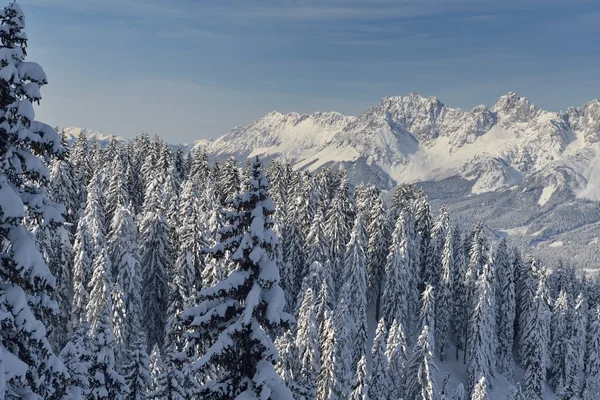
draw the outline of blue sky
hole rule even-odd
[[[27,17],[30,61],[37,61],[45,68],[50,84],[41,91],[44,98],[36,116],[52,125],[89,127],[94,130],[131,137],[142,132],[157,133],[172,142],[214,138],[273,110],[307,112],[333,110],[356,115],[385,96],[402,95],[415,91],[440,98],[446,104],[467,109],[479,104],[492,104],[497,97],[511,90],[528,97],[540,107],[558,110],[600,97],[600,1],[508,0],[302,0],[18,0]]]

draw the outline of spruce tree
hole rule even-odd
[[[351,337],[352,347],[352,365],[356,364],[362,355],[367,353],[367,319],[366,315],[367,307],[366,255],[364,250],[366,245],[366,234],[364,227],[362,215],[359,214],[356,219],[346,251],[345,264],[346,273],[345,278],[345,283],[341,294],[351,307],[350,311],[352,323]]]
[[[94,262],[94,271],[90,285],[90,300],[87,306],[87,317],[90,323],[90,329],[92,356],[90,367],[90,386],[88,398],[93,399],[113,399],[117,400],[125,398],[128,390],[123,377],[116,370],[115,352],[116,344],[112,319],[111,282],[111,264],[104,248]]]
[[[315,399],[317,379],[320,370],[319,333],[319,326],[317,318],[317,309],[314,301],[312,288],[308,288],[300,305],[297,323],[297,330],[295,344],[298,360],[299,358],[299,373],[296,379],[296,384],[303,388],[304,393],[307,398]]]
[[[41,226],[62,222],[62,207],[50,201],[46,191],[49,175],[46,165],[54,158],[65,154],[58,135],[53,128],[36,120],[32,104],[41,100],[40,87],[48,82],[43,70],[37,63],[24,61],[26,55],[27,39],[24,14],[18,4],[13,2],[0,11],[0,61],[3,72],[0,77],[0,279],[0,311],[0,360],[2,375],[0,382],[0,397],[49,398],[62,396],[66,389],[66,371],[53,352],[46,336],[46,330],[42,321],[49,319],[56,305],[51,299],[56,283],[36,245],[35,237],[27,229],[24,222],[26,216]]]
[[[115,211],[108,240],[108,251],[111,256],[112,270],[112,276],[115,281],[112,293],[114,311],[113,320],[117,345],[117,354],[120,355],[127,352],[136,342],[142,327],[141,270],[136,228],[131,211],[125,207],[120,207]]]
[[[474,302],[469,321],[469,339],[467,349],[467,355],[469,379],[469,387],[472,389],[483,376],[486,382],[491,382],[491,378],[494,374],[496,345],[496,337],[495,300],[493,274],[489,265],[485,264],[478,276],[474,293]]]
[[[486,379],[482,376],[478,381],[474,387],[473,391],[470,398],[472,400],[487,400],[489,399],[487,383]]]
[[[570,332],[572,320],[572,311],[568,303],[568,298],[565,291],[561,291],[555,302],[551,322],[551,338],[549,380],[551,385],[557,393],[563,394],[572,389],[566,387],[574,367],[571,355],[572,347]]]
[[[322,324],[320,338],[321,342],[320,344],[321,358],[320,363],[321,367],[317,381],[317,399],[322,400],[337,399],[335,392],[336,383],[335,378],[336,369],[338,365],[338,359],[335,351],[336,337],[336,333],[331,313],[326,313]]]
[[[600,306],[597,306],[596,308],[590,316],[587,345],[585,368],[585,383],[583,393],[583,400],[597,400],[600,396]]]
[[[436,341],[441,362],[445,360],[451,340],[451,324],[453,305],[454,265],[454,255],[452,229],[448,226],[442,252],[441,261],[440,289],[437,297],[436,312],[437,316],[436,327]]]
[[[384,290],[382,295],[381,308],[382,317],[386,322],[386,326],[391,326],[393,320],[395,320],[412,330],[414,314],[410,314],[417,309],[411,306],[412,300],[411,295],[415,289],[417,282],[416,278],[413,273],[416,266],[410,256],[409,248],[410,242],[408,235],[408,223],[405,217],[406,215],[403,211],[399,213],[392,236],[392,242],[390,246],[386,264],[386,272]]]
[[[84,399],[89,389],[89,371],[92,354],[89,348],[88,326],[84,323],[73,335],[61,351],[59,356],[70,376],[67,392],[67,398],[75,400],[80,399]]]
[[[430,339],[429,327],[425,326],[421,331],[407,367],[406,376],[406,398],[418,400],[433,400],[435,396],[435,383],[433,373],[436,368],[433,362],[433,355],[429,345]]]
[[[432,285],[427,284],[421,296],[421,308],[419,316],[419,326],[421,330],[425,327],[428,327],[429,339],[429,347],[434,354],[435,352],[436,343],[435,340],[435,324],[436,326],[435,296],[434,289]]]
[[[580,396],[583,390],[585,381],[585,359],[589,310],[587,300],[581,292],[575,300],[574,315],[574,321],[572,334],[574,358],[575,358],[573,376],[573,391],[576,396]]]
[[[389,396],[390,379],[388,375],[389,369],[389,365],[387,355],[386,340],[388,333],[386,327],[385,322],[382,318],[378,324],[372,350],[372,357],[371,380],[368,392],[368,398],[371,400],[387,400]]]
[[[543,399],[543,384],[545,376],[544,361],[544,343],[545,315],[548,311],[543,295],[543,288],[544,282],[540,280],[531,303],[523,311],[523,323],[524,321],[522,336],[522,360],[525,371],[523,381],[523,388],[524,398],[535,400],[539,400]]]
[[[514,329],[516,309],[516,300],[514,274],[513,265],[510,261],[506,241],[502,240],[496,249],[494,256],[494,261],[496,278],[496,314],[497,338],[496,367],[499,372],[504,374],[510,379],[512,379],[514,367],[513,351]]]
[[[386,273],[386,265],[388,252],[390,244],[388,226],[384,204],[379,191],[371,190],[370,208],[365,212],[369,220],[367,227],[368,238],[367,253],[367,273],[368,283],[367,288],[369,301],[375,303],[376,315],[377,320],[380,316],[380,312],[383,283]]]
[[[277,353],[269,333],[286,326],[292,318],[281,311],[285,303],[283,291],[279,285],[279,274],[278,267],[273,260],[277,239],[272,230],[274,206],[268,195],[268,182],[263,173],[261,164],[256,158],[252,163],[248,183],[249,191],[241,193],[230,201],[231,208],[226,212],[227,224],[221,231],[221,242],[209,250],[214,257],[221,258],[227,255],[235,267],[228,277],[214,286],[202,290],[199,295],[200,304],[185,311],[183,318],[190,331],[188,339],[193,342],[210,342],[208,350],[194,365],[194,369],[204,369],[211,366],[219,368],[219,377],[206,386],[202,394],[204,399],[233,399],[239,396],[270,398],[292,396],[273,367],[277,360]]]
[[[143,218],[140,224],[140,262],[142,274],[142,304],[143,326],[146,331],[149,348],[158,343],[159,347],[163,345],[165,332],[167,303],[167,273],[170,264],[168,252],[169,248],[168,241],[169,228],[164,215],[164,208],[161,201],[160,182],[159,176],[155,176],[148,187],[146,192]]]
[[[369,374],[368,376],[366,357],[367,356],[363,355],[357,364],[356,378],[352,388],[352,390],[348,400],[367,400],[371,399],[370,393]]]
[[[128,364],[124,366],[124,378],[129,390],[127,397],[128,400],[144,400],[148,399],[148,393],[152,384],[150,373],[150,362],[147,350],[147,345],[145,336],[143,332],[139,332],[138,340],[132,343],[127,358],[129,360]]]
[[[395,399],[403,398],[406,375],[405,377],[407,362],[407,344],[403,325],[396,320],[394,320],[389,331],[387,342],[387,358],[389,363],[388,376],[390,381],[389,384],[389,392],[390,398]]]

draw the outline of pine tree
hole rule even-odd
[[[154,391],[150,393],[149,397],[158,400],[166,399],[179,400],[184,400],[187,395],[185,388],[183,387],[184,377],[182,373],[178,368],[175,361],[174,346],[168,346],[166,352],[166,360],[158,372],[156,387]]]
[[[366,245],[366,233],[364,229],[363,220],[362,216],[359,214],[356,219],[346,251],[345,264],[346,273],[344,286],[342,290],[342,294],[349,305],[353,305],[350,310],[352,322],[353,321],[351,334],[352,350],[352,364],[357,363],[362,354],[367,354],[367,323],[366,312],[367,306],[366,255],[364,249]]]
[[[376,315],[376,319],[379,319],[379,314],[381,305],[382,287],[382,283],[386,274],[386,268],[387,258],[390,242],[389,238],[388,223],[386,219],[385,207],[382,199],[380,193],[373,188],[371,191],[371,196],[369,208],[365,213],[368,217],[369,221],[367,227],[368,236],[367,255],[368,300],[375,303]]]
[[[408,230],[409,223],[404,212],[400,212],[392,235],[392,241],[387,258],[385,284],[381,302],[382,314],[387,326],[391,326],[392,321],[396,320],[408,328],[409,333],[412,329],[412,320],[415,315],[410,313],[416,311],[416,307],[412,306],[413,298],[412,300],[411,295],[415,289],[417,282],[413,272],[416,266],[410,256]]]
[[[321,367],[317,381],[317,400],[336,400],[335,391],[336,384],[335,377],[336,369],[338,365],[338,359],[335,350],[336,339],[336,333],[331,314],[326,313],[322,325],[320,337],[321,341],[320,347],[321,357],[320,363]]]
[[[403,398],[405,381],[406,377],[405,375],[407,363],[407,347],[405,333],[402,324],[395,320],[394,320],[389,331],[387,342],[387,357],[389,364],[388,376],[390,380],[389,387],[389,394],[391,399],[396,399]]]
[[[20,6],[13,2],[0,11],[0,39],[2,75],[0,81],[0,280],[0,311],[0,367],[2,374],[0,381],[0,397],[47,398],[62,396],[66,389],[66,371],[51,349],[42,320],[48,320],[57,304],[51,299],[56,283],[36,245],[35,237],[27,229],[24,222],[26,216],[42,226],[63,222],[60,212],[62,208],[49,200],[46,190],[49,174],[46,165],[54,158],[65,154],[55,130],[46,124],[36,121],[32,103],[41,100],[40,87],[47,83],[46,75],[37,63],[24,61],[26,54],[27,36],[24,31],[25,18]]]
[[[583,400],[597,400],[600,396],[600,306],[597,306],[591,315],[589,323],[585,368],[585,377],[586,377],[583,395]]]
[[[388,375],[389,369],[389,365],[387,357],[386,338],[388,335],[385,322],[382,318],[378,324],[372,350],[372,356],[373,360],[372,364],[371,379],[368,392],[368,398],[371,400],[387,400],[389,395],[390,379]]]
[[[74,175],[71,163],[63,159],[55,159],[51,165],[49,187],[48,187],[50,198],[54,201],[65,206],[66,210],[65,217],[65,221],[69,223],[74,223],[79,213],[81,205],[83,202],[80,198],[78,184]]]
[[[106,214],[107,224],[110,225],[114,215],[118,209],[124,206],[128,206],[130,201],[126,175],[123,169],[123,164],[120,157],[116,156],[106,167],[111,169],[109,171],[109,180],[106,197]]]
[[[331,263],[332,270],[335,275],[344,273],[344,258],[346,246],[350,239],[352,224],[352,219],[349,219],[348,210],[350,208],[348,194],[345,190],[337,190],[329,208],[327,211],[325,229],[326,236],[329,238],[329,253],[328,257]],[[338,280],[333,292],[338,293],[343,283]]]
[[[150,373],[150,361],[148,356],[146,339],[144,333],[140,332],[137,341],[131,344],[130,350],[128,356],[129,363],[124,366],[124,378],[129,390],[127,397],[128,400],[144,400],[148,399],[148,393],[152,383]]]
[[[416,198],[414,202],[415,218],[415,227],[419,245],[420,263],[420,276],[419,285],[421,292],[427,283],[433,286],[437,286],[439,275],[438,265],[433,262],[433,250],[431,240],[432,230],[432,226],[430,206],[427,198],[423,191],[419,190]]]
[[[333,371],[332,388],[333,393],[331,397],[335,399],[347,399],[350,393],[352,382],[353,366],[357,364],[352,362],[355,354],[352,339],[352,332],[355,327],[353,325],[354,321],[345,297],[341,296],[334,312],[333,328],[335,333],[334,346],[333,352],[335,361],[332,367]]]
[[[240,176],[239,167],[235,158],[231,156],[225,163],[221,171],[220,180],[220,186],[222,190],[222,194],[221,203],[224,204],[234,199],[239,192],[241,188],[241,181]]]
[[[73,288],[72,323],[74,327],[78,326],[86,316],[86,306],[89,300],[89,294],[87,286],[92,277],[92,265],[94,253],[93,241],[85,218],[80,218],[77,225],[77,229],[73,251],[74,256],[73,267]]]
[[[184,300],[192,299],[192,296],[201,288],[202,280],[202,273],[204,269],[203,257],[201,253],[202,249],[210,244],[205,240],[204,223],[200,201],[200,196],[195,181],[190,179],[183,186],[181,197],[178,234],[179,242],[179,246],[177,260],[175,268],[180,278],[182,292],[181,295]]]
[[[485,378],[485,382],[491,382],[491,378],[494,374],[496,345],[495,312],[495,300],[493,274],[488,264],[485,264],[479,274],[476,284],[474,295],[474,303],[469,321],[469,338],[467,350],[468,369],[469,377],[469,384],[472,389],[482,377]]]
[[[113,330],[112,317],[111,284],[111,264],[104,248],[94,262],[94,271],[90,285],[90,300],[87,306],[87,317],[90,323],[90,329],[92,356],[90,367],[90,387],[88,398],[93,399],[123,399],[127,394],[127,387],[123,378],[116,370],[116,363],[114,353],[116,346]]]
[[[291,395],[272,366],[277,362],[277,353],[269,333],[289,323],[291,317],[281,311],[285,303],[283,292],[279,285],[279,272],[273,258],[277,240],[271,228],[273,224],[271,216],[274,211],[273,204],[268,195],[268,183],[261,170],[261,163],[256,158],[251,164],[251,173],[248,183],[249,191],[237,195],[230,203],[231,209],[226,212],[228,223],[221,231],[221,241],[209,251],[215,258],[222,258],[228,254],[236,269],[225,280],[199,292],[200,304],[187,310],[183,317],[190,331],[188,339],[193,342],[207,341],[211,343],[204,356],[195,362],[195,369],[203,369],[210,366],[218,367],[220,371],[219,378],[206,387],[202,395],[204,399],[233,399],[239,396],[265,396],[270,391],[272,397]],[[259,370],[261,380],[253,380]]]
[[[436,341],[441,361],[445,361],[451,338],[451,324],[453,300],[454,270],[454,254],[452,229],[448,226],[441,257],[441,266],[440,287],[439,294],[436,299],[437,302],[436,307],[437,318],[436,325]]]
[[[544,321],[545,315],[548,311],[543,295],[543,288],[544,282],[540,279],[533,299],[527,308],[522,311],[524,315],[523,320],[524,323],[522,337],[523,349],[522,358],[525,371],[523,381],[524,386],[523,389],[524,397],[533,400],[539,400],[543,399],[543,384],[545,375],[544,366]]]
[[[327,237],[324,230],[325,229],[323,212],[320,208],[316,214],[306,239],[307,254],[306,263],[309,267],[313,262],[317,261],[323,265],[328,259],[328,246]]]
[[[122,355],[136,342],[142,326],[141,273],[136,227],[130,210],[125,207],[119,207],[115,212],[111,225],[111,231],[108,241],[108,251],[111,256],[112,269],[115,282],[112,293],[114,310],[113,321],[117,345],[117,354]]]
[[[571,352],[571,336],[570,338],[571,313],[566,292],[561,291],[555,302],[551,322],[551,331],[552,335],[550,353],[550,377],[549,382],[557,393],[565,393],[567,390],[566,386],[573,369],[572,361],[571,357],[567,357],[567,352]]]
[[[69,341],[64,347],[60,353],[60,358],[70,376],[67,392],[67,398],[75,400],[84,398],[89,388],[89,374],[90,362],[92,355],[89,347],[88,328],[87,324],[83,324],[73,335]]]
[[[93,174],[91,166],[91,161],[89,155],[88,139],[83,129],[79,134],[73,145],[69,158],[74,177],[75,186],[76,184],[78,205],[75,216],[78,216],[85,203],[87,196],[86,188]]]
[[[418,400],[433,400],[435,395],[435,382],[433,377],[433,373],[436,368],[433,362],[433,356],[429,346],[430,338],[429,327],[425,326],[422,330],[415,346],[413,350],[411,358],[407,367],[406,376],[406,398]]]
[[[300,287],[303,279],[306,274],[305,265],[305,240],[302,228],[302,222],[301,218],[302,212],[301,206],[302,196],[297,190],[301,188],[299,183],[295,186],[291,186],[289,197],[289,205],[286,214],[287,219],[284,230],[283,256],[284,264],[284,268],[282,268],[282,284],[290,310],[295,310],[296,306],[296,300],[299,295]]]
[[[496,278],[496,318],[497,336],[498,342],[496,354],[496,367],[499,372],[504,374],[511,380],[514,373],[513,346],[516,305],[514,273],[513,266],[509,259],[506,241],[502,240],[495,251],[494,260]]]
[[[297,331],[295,345],[298,359],[300,363],[299,368],[299,374],[295,382],[304,389],[305,396],[312,399],[316,398],[316,389],[317,379],[320,369],[319,334],[318,330],[317,309],[313,297],[313,290],[308,288],[300,305],[297,323]]]
[[[367,356],[363,355],[357,364],[356,379],[353,386],[352,391],[350,395],[349,400],[367,400],[371,399],[370,394],[369,375],[368,377],[366,357]]]
[[[466,351],[466,332],[468,328],[468,307],[464,307],[468,302],[467,277],[467,267],[464,249],[460,233],[455,229],[453,233],[454,261],[455,265],[454,274],[454,294],[453,298],[454,322],[454,335],[456,347],[456,360],[459,360],[459,350]]]
[[[150,184],[146,193],[144,208],[144,216],[141,222],[140,233],[140,263],[143,277],[142,284],[143,325],[147,335],[149,348],[158,343],[159,347],[163,345],[165,332],[167,301],[167,272],[169,268],[168,241],[168,226],[164,216],[164,209],[160,200],[160,193],[159,189],[160,181],[157,176]]]
[[[489,399],[487,383],[485,377],[482,376],[476,384],[471,395],[471,400],[487,400]]]
[[[585,380],[585,359],[587,335],[588,323],[588,316],[589,312],[587,300],[581,292],[575,300],[574,315],[574,323],[572,335],[574,358],[575,358],[573,376],[573,390],[576,396],[580,396],[583,391]]]
[[[435,308],[435,293],[432,285],[427,284],[421,296],[421,308],[419,316],[419,326],[421,330],[425,327],[428,327],[429,339],[429,347],[433,354],[435,351],[435,334],[434,336],[436,322],[435,317],[436,313]]]

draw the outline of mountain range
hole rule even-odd
[[[251,156],[259,156],[266,161],[275,158],[285,159],[293,164],[296,169],[313,171],[323,167],[344,167],[353,183],[374,183],[382,189],[391,189],[398,184],[408,182],[416,183],[424,189],[437,207],[445,203],[459,220],[467,225],[485,219],[490,231],[499,237],[506,236],[519,246],[535,246],[540,254],[555,257],[559,256],[581,268],[598,268],[600,264],[597,248],[600,231],[600,102],[596,100],[559,112],[548,111],[537,107],[526,98],[511,92],[502,96],[490,107],[481,105],[467,111],[447,106],[435,97],[423,97],[417,93],[385,98],[358,116],[348,116],[335,112],[319,112],[307,114],[273,112],[245,126],[239,126],[214,141],[197,141],[191,149],[204,149],[214,160],[235,157],[241,161]]]

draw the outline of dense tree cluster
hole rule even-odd
[[[543,399],[546,384],[562,399],[596,399],[600,390],[600,287],[561,263],[551,272],[530,254],[524,257],[503,240],[493,243],[482,223],[464,231],[452,225],[450,213],[444,208],[435,216],[424,193],[411,185],[399,186],[390,197],[373,186],[352,187],[345,172],[323,168],[315,172],[300,172],[277,159],[264,167],[257,158],[240,167],[235,158],[211,160],[202,151],[171,147],[160,139],[142,135],[130,141],[89,142],[85,134],[68,144],[54,129],[35,121],[31,103],[40,100],[39,87],[47,82],[39,65],[25,62],[24,15],[14,2],[0,13],[0,251],[0,398],[89,399],[212,399],[425,400],[443,398],[488,399],[500,374],[515,386],[512,398]],[[467,379],[455,389],[435,379],[442,362],[464,363]],[[525,371],[517,380],[515,366]]]

